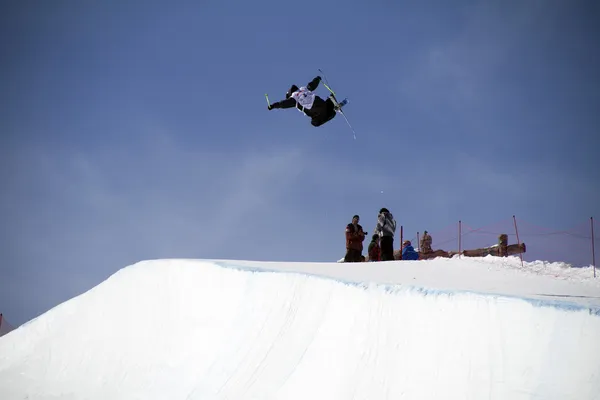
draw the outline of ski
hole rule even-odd
[[[331,87],[330,88],[329,82],[326,75],[320,67],[318,70],[321,74],[324,86],[329,90],[337,106],[336,108],[336,112],[340,113],[344,118],[350,129],[352,130],[355,141],[356,139],[356,133],[342,109],[342,107],[348,103],[348,99],[346,97],[340,104],[337,100],[335,93]]]

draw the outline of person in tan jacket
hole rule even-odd
[[[432,253],[432,237],[429,235],[427,230],[425,230],[422,237],[420,241],[419,250],[419,252],[426,256],[431,253]]]

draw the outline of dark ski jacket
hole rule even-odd
[[[297,103],[297,101],[291,95],[299,89],[296,85],[292,85],[286,94],[286,99],[281,101],[276,102],[271,104],[271,108],[287,109],[288,108],[297,107],[299,110],[304,112],[307,116],[312,117],[317,114],[321,111],[318,107],[314,107],[310,109],[305,109]],[[312,92],[317,88],[321,80],[321,76],[317,76],[305,87]]]
[[[381,259],[381,249],[379,245],[375,239],[373,239],[370,243],[368,247],[369,262],[370,261],[374,262],[376,261],[380,261]]]
[[[346,249],[358,250],[362,252],[363,248],[363,242],[365,237],[365,233],[361,225],[357,223],[356,229],[352,223],[347,225],[345,232],[346,240]]]

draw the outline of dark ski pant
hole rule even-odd
[[[347,249],[347,252],[344,259],[344,262],[361,262],[361,252],[360,250],[352,249]]]
[[[306,110],[306,114],[311,118],[311,124],[316,127],[320,126],[329,121],[333,119],[336,115],[335,106],[331,99],[324,100],[318,96],[315,96],[315,99],[313,105],[310,110]]]
[[[384,261],[394,260],[393,247],[393,240],[394,240],[392,236],[384,236],[382,237],[381,238],[380,244],[381,250],[381,260]]]

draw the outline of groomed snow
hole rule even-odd
[[[522,268],[518,258],[487,258],[371,263],[298,263],[216,260],[167,260],[145,261],[123,269],[93,289],[58,306],[0,339],[0,399],[475,399],[599,399],[600,394],[600,278],[593,279],[591,268],[571,269],[559,264],[528,263]]]

